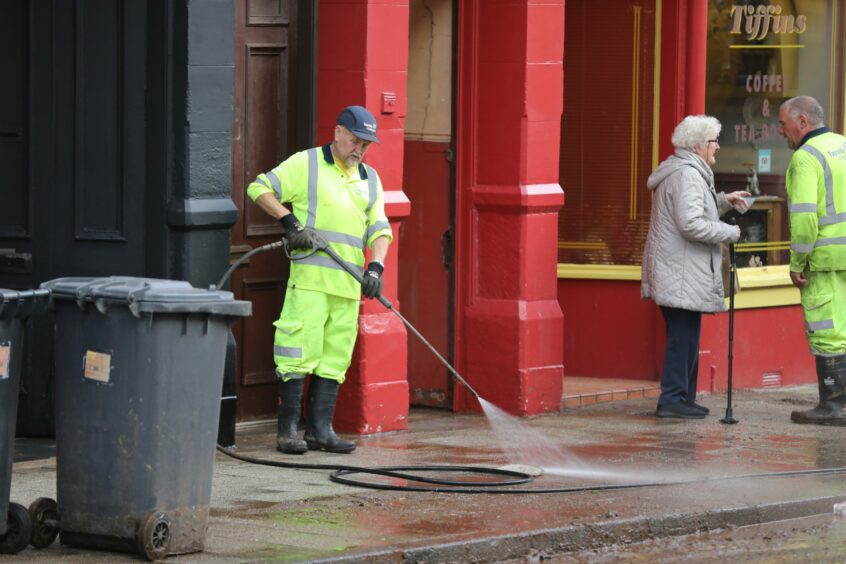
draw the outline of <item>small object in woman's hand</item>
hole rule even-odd
[[[758,198],[757,196],[748,196],[741,199],[743,200],[738,200],[738,206],[736,209],[742,213],[744,213],[753,206],[753,205]]]

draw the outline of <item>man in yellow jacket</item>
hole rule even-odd
[[[339,114],[331,143],[294,154],[269,172],[259,175],[246,191],[259,207],[283,225],[288,248],[292,253],[292,264],[281,316],[275,323],[274,357],[277,375],[280,379],[277,448],[283,453],[300,454],[313,450],[347,453],[355,450],[355,443],[337,437],[332,426],[339,385],[343,384],[357,335],[359,302],[362,293],[371,300],[381,292],[384,261],[393,235],[384,211],[384,198],[381,183],[375,169],[361,162],[371,142],[378,143],[376,119],[362,106],[349,106]],[[361,285],[325,252],[315,251],[320,241],[326,241],[342,260],[364,277]],[[304,438],[299,440],[297,428],[300,419],[305,377],[312,373],[307,401],[307,418]],[[365,270],[365,247],[371,248],[371,259]]]
[[[787,171],[786,180],[791,239],[790,252],[790,276],[794,285],[800,289],[806,332],[811,352],[815,356],[820,402],[814,409],[791,413],[792,422],[807,424],[846,425],[844,406],[846,402],[846,138],[825,128],[823,109],[817,100],[808,96],[799,96],[783,102],[779,112],[780,133],[794,152]]]

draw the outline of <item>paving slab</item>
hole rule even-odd
[[[655,400],[648,398],[604,403],[521,420],[494,414],[457,414],[431,409],[412,409],[408,430],[358,438],[358,449],[349,456],[310,452],[300,457],[276,453],[273,422],[238,426],[238,454],[286,462],[370,467],[448,465],[499,468],[513,463],[544,468],[544,473],[526,485],[511,487],[534,493],[442,493],[368,489],[333,483],[327,470],[305,470],[248,464],[219,453],[216,458],[209,525],[205,552],[169,558],[176,562],[495,562],[596,549],[600,547],[830,513],[833,503],[846,500],[846,476],[840,472],[800,474],[804,472],[846,467],[846,444],[843,427],[802,426],[789,423],[790,410],[812,408],[816,399],[816,386],[734,392],[735,425],[720,424],[727,398],[718,394],[701,399],[713,412],[704,420],[670,420],[654,418]],[[26,504],[40,496],[55,497],[55,457],[49,441],[18,440],[12,480],[12,500]],[[57,542],[43,550],[28,549],[14,557],[19,562],[105,562],[138,561],[138,556],[63,547]],[[402,479],[361,476],[368,481],[391,486],[409,484]],[[572,489],[577,491],[539,493],[550,489]],[[458,481],[471,478],[456,473]]]

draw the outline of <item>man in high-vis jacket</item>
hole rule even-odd
[[[376,170],[361,162],[371,142],[378,143],[376,119],[362,106],[349,106],[339,114],[331,143],[294,154],[269,172],[260,175],[248,187],[247,194],[263,210],[282,223],[288,248],[292,253],[292,263],[281,315],[275,323],[274,359],[279,383],[277,449],[284,453],[301,454],[311,450],[347,453],[355,449],[355,443],[339,438],[334,432],[332,424],[339,386],[345,380],[357,334],[360,297],[374,298],[381,292],[384,261],[393,235],[384,211],[383,190]],[[324,241],[350,266],[364,276],[361,284],[324,252],[314,250]],[[309,374],[305,438],[299,439],[297,428],[300,419],[305,378]],[[365,246],[371,249],[371,259],[365,270]]]
[[[784,101],[779,112],[780,134],[787,139],[789,147],[795,151],[788,167],[786,178],[791,239],[790,250],[790,277],[794,285],[800,289],[806,332],[811,352],[815,356],[819,390],[819,404],[812,410],[792,412],[791,419],[794,423],[836,425],[846,425],[844,406],[846,402],[846,138],[829,130],[824,123],[824,112],[818,101],[808,96],[800,96]]]

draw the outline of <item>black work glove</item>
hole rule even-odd
[[[293,214],[288,214],[279,219],[285,230],[284,238],[286,239],[288,248],[292,250],[297,249],[306,249],[319,248],[322,246],[320,237],[313,229],[304,227],[302,225]]]
[[[380,294],[382,287],[382,275],[384,268],[379,262],[371,261],[368,265],[367,269],[364,274],[362,282],[362,292],[365,297],[372,299]]]

